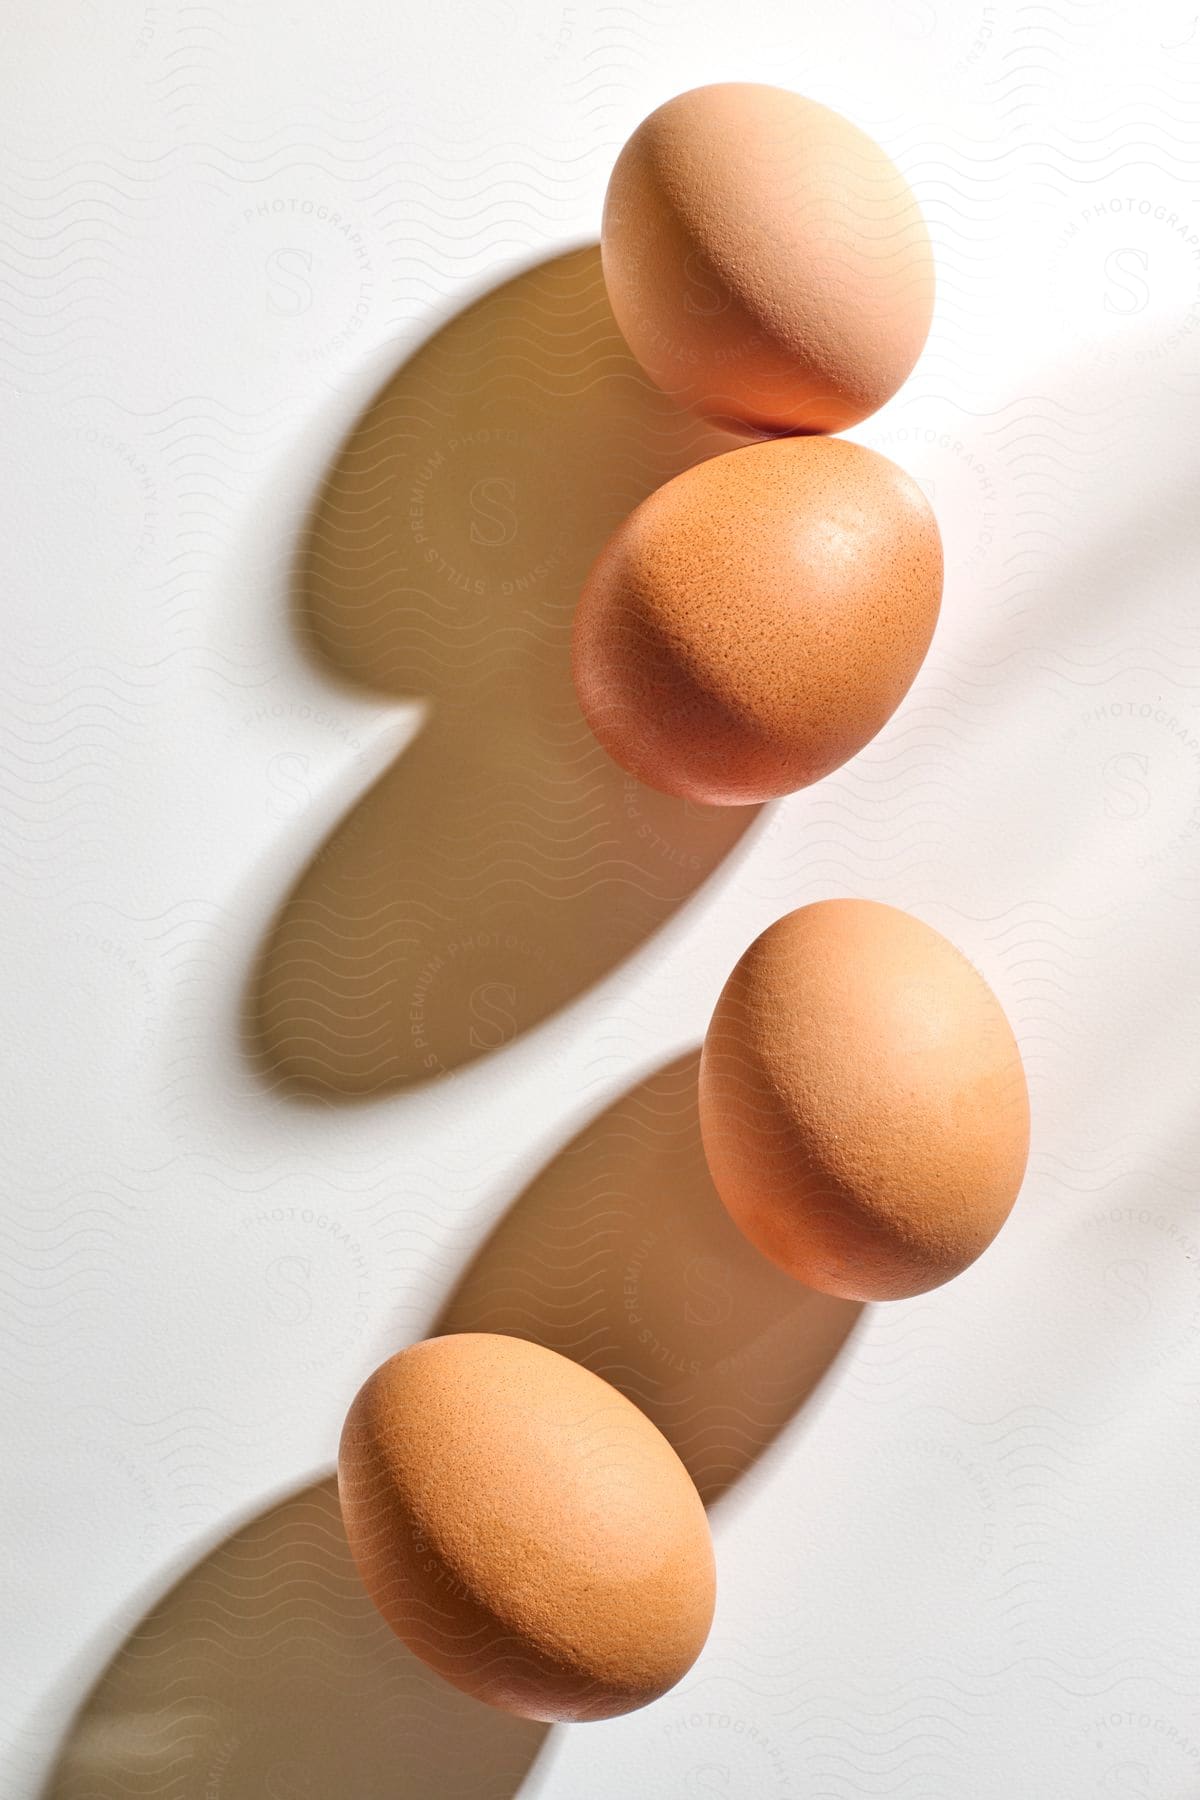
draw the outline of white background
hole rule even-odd
[[[468,6],[17,0],[8,8],[0,278],[6,698],[0,711],[6,991],[0,1689],[7,1795],[62,1794],[364,1800],[393,1795],[981,1800],[1184,1800],[1199,1793],[1199,1138],[1200,644],[1195,578],[1200,396],[1199,29],[1192,0],[1002,6],[937,3],[482,0]],[[702,888],[619,966],[515,1042],[433,1086],[313,1109],[254,1079],[238,1040],[238,1000],[271,915],[324,837],[421,727],[422,705],[331,681],[289,628],[288,580],[308,500],[370,394],[470,300],[553,253],[595,239],[607,170],[633,124],[672,92],[723,78],[775,80],[843,110],[884,143],[915,185],[935,237],[940,289],[929,349],[901,395],[855,434],[907,466],[932,496],[947,547],[946,607],[929,660],[901,713],[850,768],[762,815]],[[1014,1021],[1030,1073],[1035,1135],[1025,1192],[999,1243],[951,1288],[861,1315],[819,1388],[713,1509],[721,1594],[709,1646],[677,1692],[622,1722],[550,1732],[506,1724],[417,1674],[359,1607],[324,1488],[345,1406],[372,1365],[430,1328],[483,1238],[579,1132],[700,1038],[721,980],[752,935],[792,905],[842,892],[903,904],[951,936],[985,971]]]

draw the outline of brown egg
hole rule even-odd
[[[929,645],[941,601],[942,551],[936,522],[921,490],[907,474],[876,452],[837,438],[787,438],[737,449],[694,466],[648,496],[610,537],[586,579],[577,609],[573,654],[576,688],[585,717],[614,760],[648,785],[701,803],[754,803],[796,790],[824,776],[855,754],[884,724],[910,686]]]
[[[747,949],[724,987],[708,1031],[701,1060],[700,1105],[704,1145],[715,1184],[732,1217],[763,1254],[810,1287],[857,1300],[891,1299],[925,1292],[961,1272],[988,1246],[1013,1206],[1026,1167],[1030,1108],[1019,1050],[999,1002],[975,968],[939,933],[901,910],[870,901],[841,899],[805,906],[774,923]]]
[[[693,89],[665,103],[640,124],[619,155],[606,194],[602,233],[603,268],[614,314],[631,349],[650,377],[675,399],[722,423],[757,432],[841,430],[872,413],[898,390],[924,346],[932,315],[935,276],[927,230],[908,183],[878,145],[845,118],[811,100],[765,84],[727,83]]]
[[[630,1711],[662,1695],[687,1671],[705,1642],[714,1606],[714,1563],[706,1516],[695,1487],[666,1439],[633,1404],[597,1376],[559,1354],[518,1338],[475,1333],[431,1338],[390,1358],[368,1379],[353,1403],[342,1434],[338,1470],[339,1495],[349,1543],[365,1585],[387,1623],[417,1655],[458,1688],[506,1711],[545,1721],[600,1719]]]

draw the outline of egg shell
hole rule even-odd
[[[455,1686],[505,1711],[544,1721],[599,1720],[643,1706],[673,1687],[699,1654],[711,1623],[716,1588],[708,1521],[695,1487],[668,1441],[633,1404],[596,1375],[542,1346],[502,1335],[468,1333],[428,1339],[390,1358],[366,1381],[350,1409],[341,1438],[338,1467],[339,1499],[352,1553],[371,1598],[390,1626],[416,1654]]]
[[[877,143],[842,116],[809,99],[767,84],[722,83],[691,90],[668,101],[640,124],[617,158],[606,195],[602,229],[602,263],[613,312],[630,347],[649,376],[675,399],[718,422],[753,432],[838,431],[868,416],[893,395],[912,369],[929,333],[934,297],[934,268],[928,233],[910,185]]]
[[[1019,1049],[999,1002],[979,972],[939,932],[899,909],[871,901],[836,899],[805,906],[774,923],[745,951],[721,993],[703,1047],[700,1075],[700,1113],[705,1151],[716,1187],[735,1222],[766,1256],[810,1287],[855,1300],[882,1300],[918,1294],[960,1273],[986,1248],[1010,1212],[1024,1176],[1029,1146],[1029,1099]]]
[[[938,525],[918,484],[884,456],[846,440],[792,437],[735,449],[699,464],[654,491],[612,534],[586,577],[576,612],[572,667],[582,711],[609,755],[638,779],[669,794],[707,803],[746,804],[789,793],[823,777],[861,749],[886,722],[912,683],[928,647],[941,604],[943,561]]]

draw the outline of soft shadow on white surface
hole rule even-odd
[[[720,1498],[772,1443],[821,1384],[848,1343],[862,1309],[859,1304],[814,1292],[789,1279],[750,1246],[731,1222],[711,1181],[700,1136],[697,1100],[698,1053],[693,1052],[649,1076],[583,1129],[519,1196],[479,1250],[431,1332],[494,1331],[529,1338],[580,1362],[624,1392],[648,1415],[675,1447],[707,1505]]]
[[[350,1558],[332,1480],[307,1488],[235,1532],[156,1604],[119,1650],[75,1720],[43,1800],[120,1800],[131,1795],[236,1800],[372,1800],[383,1794],[445,1800],[513,1800],[534,1762],[549,1728],[507,1717],[460,1694],[423,1666],[389,1631],[367,1598]],[[725,1494],[787,1426],[824,1379],[853,1331],[861,1307],[800,1288],[753,1251],[728,1220],[706,1170],[696,1108],[697,1055],[692,1052],[640,1083],[575,1138],[517,1199],[459,1282],[432,1331],[492,1330],[535,1339],[597,1371],[640,1405],[674,1446],[708,1504]]]
[[[431,1672],[392,1635],[363,1591],[343,1533],[333,1480],[311,1486],[236,1532],[162,1599],[129,1637],[79,1712],[42,1800],[302,1800],[407,1800],[512,1800],[520,1791],[548,1729],[498,1712],[466,1697]]]
[[[293,582],[296,631],[326,676],[368,691],[429,701],[429,716],[415,739],[321,846],[278,911],[250,981],[245,1010],[245,1049],[266,1086],[312,1100],[358,1098],[429,1080],[506,1044],[609,974],[702,886],[758,814],[758,807],[698,807],[642,787],[606,756],[581,717],[570,676],[570,635],[579,586],[609,533],[643,497],[683,469],[740,441],[679,411],[643,375],[621,339],[607,302],[597,247],[587,246],[536,265],[494,289],[440,328],[371,401],[338,450],[305,530]]]

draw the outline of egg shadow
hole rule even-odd
[[[252,1521],[216,1549],[157,1604],[125,1642],[74,1720],[41,1800],[122,1800],[210,1794],[224,1800],[366,1800],[463,1796],[476,1800],[513,1800],[543,1746],[548,1727],[495,1711],[462,1694],[430,1671],[397,1640],[368,1599],[349,1554],[332,1478],[306,1489]]]
[[[159,1601],[126,1640],[76,1715],[40,1800],[118,1800],[211,1794],[223,1800],[374,1800],[375,1795],[514,1800],[539,1755],[550,1727],[508,1716],[462,1694],[428,1669],[393,1635],[369,1600],[351,1559],[332,1478],[306,1488],[237,1530]],[[483,1244],[443,1308],[430,1334],[493,1330],[543,1343],[600,1374],[640,1406],[674,1446],[707,1505],[719,1500],[781,1433],[826,1377],[863,1308],[801,1287],[756,1253],[728,1219],[706,1169],[697,1114],[697,1055],[692,1052],[640,1082],[583,1130],[526,1188]]]
[[[777,1437],[823,1380],[856,1324],[862,1305],[804,1289],[757,1253],[731,1222],[709,1177],[699,1130],[697,1099],[698,1054],[692,1052],[641,1082],[583,1130],[527,1187],[479,1250],[431,1332],[490,1331],[531,1339],[576,1360],[613,1384],[644,1411],[676,1448],[707,1506],[719,1499]]]
[[[570,632],[579,585],[611,529],[648,493],[690,465],[742,441],[680,412],[642,376],[614,325],[594,244],[535,266],[478,300],[429,339],[370,403],[338,452],[303,534],[293,582],[296,631],[328,676],[381,694],[428,700],[429,714],[417,737],[317,851],[272,922],[246,990],[242,1032],[249,1058],[269,1086],[327,1100],[376,1094],[454,1069],[537,1024],[613,969],[697,890],[743,834],[758,808],[703,808],[659,794],[626,777],[595,742],[577,706],[570,674]]]

